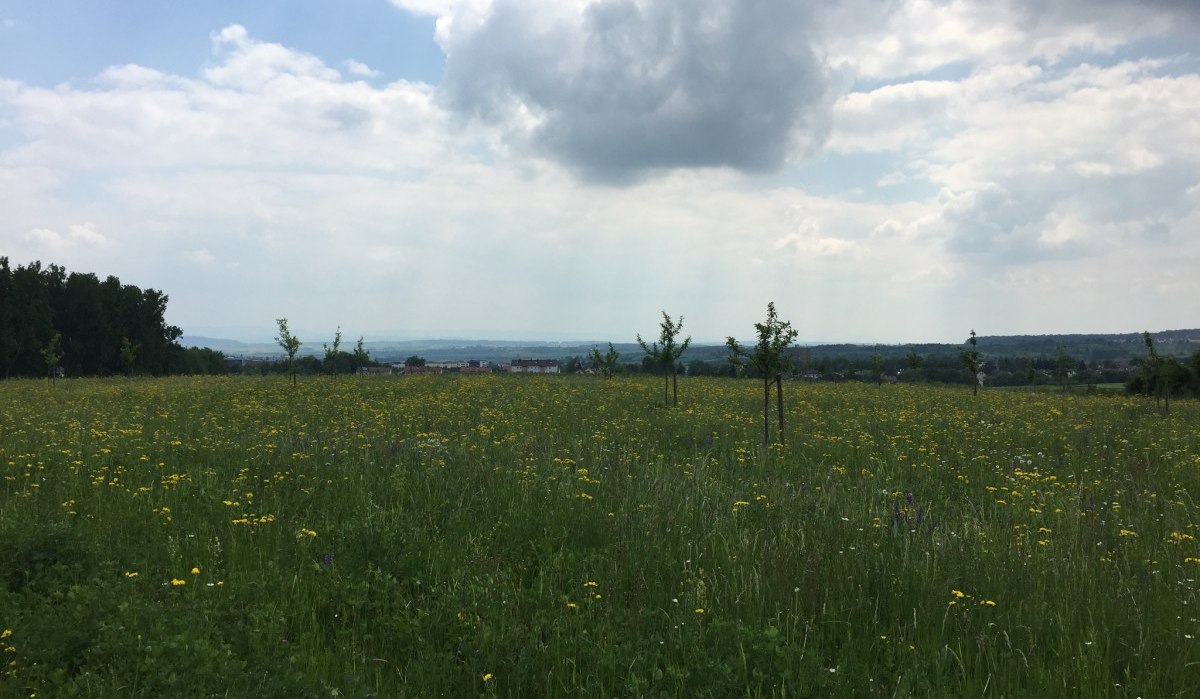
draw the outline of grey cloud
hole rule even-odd
[[[366,110],[348,103],[341,103],[327,108],[324,115],[339,128],[343,130],[352,130],[370,122],[371,114]]]
[[[1156,18],[1168,19],[1175,31],[1192,33],[1200,27],[1200,3],[1195,0],[1057,0],[1050,2],[1043,0],[1010,0],[1025,28],[1096,23],[1126,29]]]
[[[1087,198],[1082,203],[1096,220],[1119,221],[1160,216],[1172,219],[1182,218],[1193,210],[1194,204],[1188,200],[1187,188],[1200,174],[1200,163],[1172,160],[1149,171],[1136,174],[1123,174],[1105,178],[1097,182],[1076,184],[1078,196]]]
[[[1192,209],[1187,200],[1186,183],[1196,176],[1194,167],[1174,162],[1143,174],[1089,177],[1063,172],[1040,175],[1028,174],[958,194],[943,193],[941,219],[945,227],[947,251],[998,268],[1051,259],[1083,259],[1122,246],[1168,246],[1179,243],[1180,226]],[[1063,218],[1070,218],[1083,227],[1078,237],[1049,243],[1044,237]]]
[[[1010,263],[1026,261],[1038,255],[1037,244],[1037,224],[1044,215],[1045,210],[1035,211],[1028,201],[1020,201],[1005,189],[994,184],[978,190],[944,197],[942,216],[950,235],[947,246],[951,251],[966,255],[981,255],[992,261]]]
[[[826,70],[811,48],[816,22],[803,3],[781,3],[776,0],[666,0],[662,1],[598,0],[578,14],[573,8],[555,15],[557,3],[498,0],[478,28],[447,43],[447,65],[439,97],[458,114],[503,127],[518,144],[556,160],[587,179],[626,184],[659,169],[726,166],[751,173],[778,169],[791,156],[813,152],[828,136],[830,100]]]

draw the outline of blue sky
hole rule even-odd
[[[654,332],[660,309],[683,316],[698,341],[748,334],[770,300],[808,341],[959,341],[972,327],[983,334],[1129,331],[1199,326],[1194,300],[1200,295],[1200,6],[1168,0],[957,1],[921,0],[788,4],[758,0],[379,0],[168,3],[0,2],[0,252],[15,265],[39,260],[166,291],[169,319],[190,334],[265,340],[280,315],[316,343],[341,326],[349,335],[624,341]]]
[[[69,2],[50,0],[43,2],[0,2],[4,20],[10,23],[0,43],[0,63],[7,77],[42,87],[89,81],[107,66],[134,63],[181,75],[192,75],[212,57],[210,34],[234,23],[253,28],[255,37],[319,56],[334,66],[348,59],[362,62],[379,71],[382,80],[406,79],[435,83],[440,79],[444,58],[433,37],[435,17],[408,13],[386,2],[363,0],[316,0],[301,3],[281,0],[242,1],[168,2],[149,0],[123,0],[117,3]]]

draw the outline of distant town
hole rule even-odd
[[[560,373],[563,364],[557,359],[514,359],[508,362],[492,362],[487,360],[439,361],[427,361],[420,359],[414,361],[395,363],[381,363],[371,366],[359,366],[355,373],[365,376],[413,375],[455,373],[531,373],[554,374]],[[226,369],[231,372],[252,373],[259,370],[266,374],[280,360],[271,358],[250,358],[226,357]]]

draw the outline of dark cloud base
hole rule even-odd
[[[450,47],[440,98],[450,109],[464,116],[508,128],[508,135],[530,151],[552,158],[588,180],[621,184],[635,181],[655,170],[691,167],[729,167],[748,172],[776,171],[795,151],[811,151],[824,142],[830,128],[827,73],[810,46],[815,22],[805,8],[769,0],[636,3],[630,0],[604,0],[589,5],[581,16],[568,14],[547,19],[544,4],[499,0],[479,29]],[[538,122],[532,127],[521,123],[522,115],[532,115]]]

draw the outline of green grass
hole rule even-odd
[[[1126,385],[1122,383],[1096,383],[1094,384],[1070,384],[1068,393],[1076,395],[1105,394],[1124,394],[1126,390]],[[988,390],[1028,392],[1057,393],[1062,394],[1061,386],[1053,384],[1039,384],[1034,386],[1026,385],[993,387]]]
[[[0,382],[0,696],[715,696],[1191,696],[1200,677],[1200,510],[1200,404],[1180,400],[1164,418],[1142,399],[896,385],[788,384],[788,444],[761,448],[761,387],[754,381],[686,379],[678,409],[663,409],[657,380],[484,375],[308,380],[294,388],[283,378]]]

